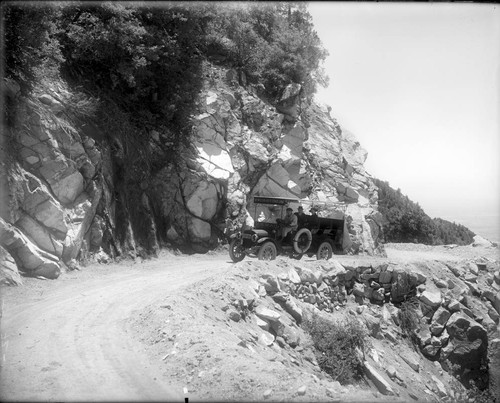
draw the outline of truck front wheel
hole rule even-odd
[[[245,256],[244,250],[242,245],[241,244],[241,240],[237,239],[233,239],[230,244],[229,249],[229,254],[233,262],[239,262],[243,260]]]

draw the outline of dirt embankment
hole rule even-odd
[[[314,258],[298,262],[280,258],[273,262],[257,262],[250,258],[235,266],[224,251],[211,255],[177,256],[167,253],[152,261],[88,267],[66,274],[56,281],[26,280],[23,287],[2,289],[2,364],[0,376],[0,397],[4,400],[128,400],[184,401],[185,396],[192,400],[249,400],[320,401],[336,399],[343,401],[437,400],[441,398],[435,378],[442,380],[450,394],[452,380],[442,369],[411,350],[404,339],[372,338],[372,347],[367,352],[366,358],[394,388],[395,396],[383,396],[371,381],[344,387],[322,372],[317,364],[310,339],[277,302],[267,296],[255,294],[257,280],[265,273],[278,274],[292,265],[303,268],[318,266]],[[499,261],[498,249],[482,247],[432,248],[421,245],[387,245],[387,259],[362,256],[335,256],[340,264],[373,264],[392,261],[401,263],[438,260],[452,261],[473,260],[479,257]],[[286,342],[263,340],[260,326],[250,309],[247,316],[235,318],[233,302],[252,298],[280,314],[289,331]],[[331,314],[339,317],[360,315],[358,305],[351,300]],[[406,353],[415,353],[411,358],[419,363],[418,372],[400,358]],[[380,307],[365,305],[363,312],[381,319]],[[390,379],[384,370],[392,365],[403,380]]]

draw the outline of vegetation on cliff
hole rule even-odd
[[[176,129],[182,128],[202,77],[201,59],[209,58],[244,72],[248,80],[263,84],[271,101],[277,97],[285,86],[293,82],[303,84],[306,91],[313,92],[318,81],[326,86],[327,78],[321,73],[320,64],[327,54],[314,30],[311,17],[303,3],[228,4],[200,3],[192,6],[188,3],[148,4],[140,7],[125,3],[64,3],[29,5],[12,3],[4,7],[6,32],[5,55],[6,75],[15,79],[26,89],[38,76],[59,70],[93,92],[104,91],[124,109],[133,112],[135,121],[164,124]]]
[[[451,244],[466,245],[473,242],[475,234],[463,225],[454,223],[438,218],[431,219],[418,204],[410,200],[407,196],[403,195],[400,189],[395,190],[388,183],[377,179],[373,179],[378,189],[378,196],[379,210],[387,222],[383,226],[385,241],[388,242],[420,243],[430,245],[436,245]]]

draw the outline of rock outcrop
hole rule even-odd
[[[299,83],[283,88],[283,95],[275,106],[263,99],[258,85],[241,84],[232,78],[237,72],[206,64],[205,68],[208,78],[194,103],[191,138],[176,147],[177,157],[170,159],[160,151],[168,142],[166,134],[151,129],[147,142],[134,143],[133,136],[125,137],[119,133],[106,132],[92,116],[75,118],[72,90],[62,82],[40,84],[29,96],[23,97],[16,89],[6,92],[15,108],[4,134],[5,158],[2,167],[2,217],[9,226],[8,234],[16,234],[16,242],[4,245],[24,274],[35,274],[35,269],[20,254],[22,250],[13,244],[25,243],[30,250],[49,258],[56,269],[48,276],[52,278],[73,259],[87,260],[90,252],[115,256],[155,253],[165,242],[203,252],[215,247],[222,238],[226,218],[245,217],[255,195],[282,196],[307,199],[319,206],[334,205],[333,209],[323,208],[319,215],[327,216],[340,209],[346,216],[345,253],[384,254],[380,239],[381,218],[377,211],[377,194],[375,185],[363,166],[367,153],[350,133],[343,131],[326,106],[319,105],[304,94]],[[135,155],[160,155],[161,167],[138,169],[130,156]],[[134,150],[137,143],[145,149]]]
[[[257,87],[250,85],[243,87],[231,78],[237,73],[209,66],[212,82],[201,91],[193,117],[194,141],[192,147],[184,151],[185,166],[175,172],[167,166],[154,181],[155,193],[167,195],[159,201],[164,212],[172,211],[172,204],[178,205],[171,221],[171,240],[184,240],[207,245],[216,242],[215,226],[220,225],[221,204],[227,205],[228,217],[246,215],[247,208],[250,212],[254,195],[280,196],[307,199],[324,208],[320,215],[328,216],[336,212],[328,210],[327,205],[340,205],[347,218],[350,240],[346,246],[346,252],[368,254],[384,254],[379,238],[382,221],[377,210],[377,189],[363,167],[367,154],[351,134],[342,130],[327,108],[303,96],[300,84],[293,84],[284,89],[280,102],[273,106],[261,99]],[[174,177],[175,186],[165,180]]]
[[[2,181],[2,212],[0,237],[2,244],[15,261],[19,270],[26,275],[44,277],[53,279],[58,277],[65,264],[77,256],[81,248],[81,239],[86,232],[85,226],[94,220],[95,210],[91,208],[92,203],[97,204],[95,196],[100,194],[100,187],[94,177],[97,165],[101,163],[99,153],[95,146],[88,146],[90,140],[77,131],[64,116],[64,104],[57,99],[69,93],[63,86],[52,89],[53,94],[34,92],[29,99],[10,93],[16,100],[15,118],[6,129],[2,143],[4,156],[1,169]]]

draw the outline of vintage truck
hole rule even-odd
[[[296,231],[288,234],[285,238],[281,238],[282,220],[287,207],[291,207],[296,213],[299,206],[308,204],[312,202],[290,198],[255,196],[252,203],[249,207],[254,223],[253,228],[244,228],[233,235],[229,245],[229,252],[231,259],[235,262],[239,262],[247,256],[255,256],[262,260],[274,260],[277,255],[286,255],[295,259],[300,259],[305,255],[311,257],[315,255],[318,259],[330,259],[334,253],[341,254],[345,220],[343,212],[339,213],[342,218],[329,218],[305,215]]]

